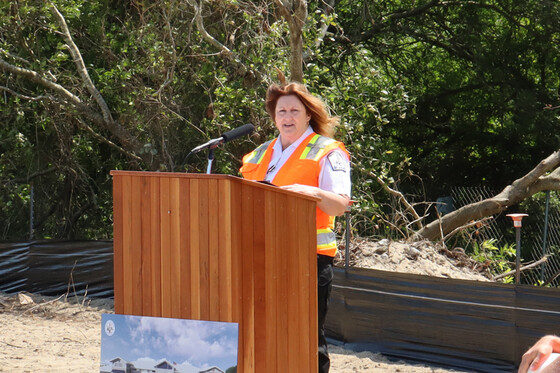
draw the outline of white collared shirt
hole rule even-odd
[[[350,162],[346,153],[339,149],[334,149],[326,156],[322,158],[320,163],[321,171],[319,178],[319,188],[337,194],[351,196]],[[277,139],[274,145],[267,173],[265,177],[265,181],[272,182],[278,171],[286,162],[301,143],[310,135],[315,132],[309,125],[305,132],[292,144],[283,150],[280,135]]]

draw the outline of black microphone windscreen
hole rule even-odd
[[[250,122],[239,127],[227,132],[222,135],[224,142],[227,142],[246,135],[250,134],[254,129],[254,127]]]

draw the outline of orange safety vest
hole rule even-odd
[[[271,183],[280,186],[295,184],[300,184],[318,187],[321,169],[320,164],[321,159],[335,149],[341,149],[349,156],[344,144],[327,137],[312,133],[300,144],[275,176]],[[243,157],[243,164],[240,171],[245,179],[258,181],[264,180],[268,169],[276,139],[264,143]],[[333,231],[334,225],[334,216],[329,216],[317,207],[316,212],[317,246],[317,253],[334,257],[337,251],[336,236]]]

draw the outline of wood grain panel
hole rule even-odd
[[[190,199],[190,179],[181,178],[179,188],[180,192],[179,207],[180,231],[180,237],[179,241],[180,245],[180,259],[179,259],[181,271],[180,284],[181,289],[180,300],[180,318],[190,318],[191,314],[191,302],[190,293],[192,288],[190,270],[192,266],[190,253],[191,249],[191,235],[190,228],[191,224],[190,217],[190,210],[193,202]]]
[[[276,282],[277,290],[278,295],[276,301],[277,316],[276,320],[277,336],[276,342],[277,347],[278,365],[277,372],[285,372],[289,371],[288,347],[286,342],[288,339],[288,315],[289,309],[287,279],[290,274],[288,271],[289,267],[287,258],[289,254],[287,254],[288,246],[287,235],[282,234],[287,231],[287,223],[290,219],[289,213],[287,207],[289,197],[283,194],[279,194],[276,199],[276,203],[275,208],[277,225],[275,231],[275,260],[277,264],[279,275]]]
[[[142,310],[142,239],[141,232],[142,228],[141,209],[141,185],[142,180],[137,177],[130,177],[130,188],[128,192],[130,195],[131,201],[130,210],[132,219],[130,227],[131,231],[130,242],[130,256],[131,292],[136,296],[132,296],[132,308],[131,313],[136,314],[140,314]]]
[[[297,273],[292,273],[284,279],[287,287],[287,296],[286,300],[287,306],[287,322],[286,326],[287,334],[287,340],[293,343],[287,343],[287,350],[286,359],[289,367],[297,367],[297,356],[300,350],[299,339],[300,327],[302,326],[297,322],[301,315],[298,303],[298,296],[301,289],[298,280],[299,277]],[[299,268],[297,264],[298,252],[298,224],[296,210],[297,199],[290,197],[286,204],[286,213],[288,218],[285,223],[285,247],[286,253],[287,271],[295,272]]]
[[[124,211],[123,204],[123,177],[115,177],[113,181],[113,225],[114,265],[114,308],[116,313],[123,314],[124,312],[124,270],[123,249],[124,245],[123,240],[124,235],[123,228]]]
[[[208,311],[208,320],[213,321],[220,321],[220,311],[219,307],[220,303],[219,268],[219,232],[222,229],[219,224],[219,209],[218,180],[212,179],[208,181],[208,239],[208,302],[209,306]]]
[[[159,178],[160,184],[160,197],[159,201],[160,205],[160,225],[161,233],[160,237],[161,247],[161,275],[162,279],[161,288],[162,317],[171,317],[172,313],[171,306],[171,288],[173,285],[171,281],[171,265],[172,261],[171,252],[171,221],[170,216],[171,212],[170,197],[170,179],[166,177]]]
[[[190,255],[190,266],[187,270],[187,275],[190,274],[191,286],[188,292],[190,299],[190,303],[191,311],[190,318],[199,320],[201,319],[200,306],[200,298],[199,294],[201,286],[200,281],[200,268],[199,264],[200,250],[200,207],[199,203],[200,197],[200,180],[195,179],[190,181],[190,200],[191,204],[190,217],[191,224],[190,237],[190,246],[191,250]]]
[[[150,198],[149,202],[150,206],[150,225],[151,232],[150,243],[151,261],[150,266],[152,275],[150,281],[150,288],[151,316],[161,317],[163,315],[162,304],[162,262],[161,233],[161,216],[160,195],[160,187],[159,178],[149,178],[150,192]]]
[[[277,345],[277,326],[275,321],[277,317],[278,299],[277,284],[280,274],[278,268],[278,255],[277,251],[281,251],[281,247],[276,247],[277,226],[282,222],[277,220],[276,207],[276,203],[277,193],[268,190],[265,195],[264,210],[266,212],[265,229],[267,233],[264,245],[265,260],[264,269],[266,274],[265,279],[265,287],[266,319],[265,329],[266,333],[264,339],[266,342],[266,349],[264,353],[267,357],[267,365],[268,371],[277,371],[278,357],[276,353]]]
[[[243,224],[238,225],[242,232],[242,243],[241,250],[242,254],[241,275],[242,309],[241,324],[245,326],[240,330],[240,343],[243,349],[242,361],[243,363],[242,368],[244,372],[255,372],[255,353],[254,348],[255,344],[254,335],[255,330],[254,317],[254,288],[253,245],[254,203],[252,190],[250,186],[242,185],[242,210]]]
[[[242,230],[243,222],[242,207],[243,203],[242,190],[242,183],[232,183],[228,182],[231,192],[231,235],[232,275],[232,282],[231,286],[232,292],[232,321],[238,323],[239,327],[238,350],[238,372],[252,372],[243,368],[245,367],[244,358],[245,345],[243,338],[245,328],[242,318],[243,314],[242,285],[242,267],[243,263],[242,259],[243,251],[243,234]]]
[[[132,258],[134,248],[132,240],[134,235],[133,228],[132,196],[130,193],[132,176],[123,177],[123,202],[122,206],[123,210],[123,216],[128,217],[123,220],[123,248],[122,252],[123,262],[123,303],[123,312],[126,314],[134,314],[133,291],[133,286],[132,275],[133,271],[132,264],[133,263]]]
[[[200,312],[200,318],[204,320],[210,320],[210,306],[209,261],[209,232],[210,234],[209,217],[210,212],[209,209],[209,179],[200,179],[199,199],[199,230],[200,234],[199,249],[199,273],[200,277],[199,284]]]
[[[138,177],[139,196],[140,208],[140,231],[139,233],[141,241],[141,279],[142,283],[141,296],[141,315],[152,314],[152,304],[154,303],[152,299],[152,261],[151,238],[152,234],[151,217],[151,205],[150,200],[151,196],[150,179]]]
[[[170,261],[170,301],[171,311],[170,316],[174,318],[181,318],[181,299],[182,295],[181,280],[181,268],[180,231],[180,213],[179,209],[180,205],[180,199],[179,178],[170,178],[169,183],[169,201],[170,237],[169,241]]]
[[[266,286],[265,280],[267,273],[261,269],[265,268],[265,253],[264,251],[267,233],[266,228],[266,221],[268,218],[268,214],[264,209],[265,199],[264,195],[265,191],[261,189],[252,190],[253,202],[253,223],[251,227],[253,236],[253,260],[252,264],[253,268],[254,310],[254,320],[255,326],[262,325],[266,325],[266,307],[270,306],[275,307],[275,304],[268,304],[265,302],[266,296],[265,292]],[[267,350],[266,343],[261,342],[266,340],[266,327],[255,327],[254,338],[254,353],[255,357],[265,356]],[[261,359],[255,358],[255,372],[262,372],[270,371],[267,366],[271,363],[266,359]]]
[[[301,339],[302,350],[308,349],[310,358],[306,361],[302,361],[301,371],[315,371],[318,365],[317,356],[318,351],[317,310],[317,261],[316,248],[317,240],[315,218],[315,203],[308,201],[299,201],[297,208],[298,224],[302,227],[308,227],[299,230],[301,242],[307,247],[313,247],[313,249],[299,257],[299,272],[303,274],[301,278],[302,283],[299,301],[300,307],[305,307],[300,311],[302,312]]]
[[[232,267],[232,232],[231,228],[232,222],[231,213],[229,213],[234,210],[228,207],[232,205],[230,184],[224,180],[219,180],[218,185],[219,207],[217,211],[219,224],[218,237],[218,268],[219,294],[218,298],[219,306],[219,312],[218,319],[222,321],[233,322],[233,294]]]

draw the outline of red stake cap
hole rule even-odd
[[[520,213],[515,213],[511,214],[507,214],[506,216],[508,216],[512,218],[514,225],[515,228],[520,228],[522,225],[522,218],[526,216],[528,216],[528,214]]]

